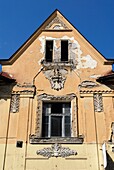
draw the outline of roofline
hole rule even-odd
[[[32,43],[29,42],[33,36],[34,38],[33,37],[33,41],[35,38],[34,36],[36,35],[38,31],[42,32],[40,29],[46,22],[51,16],[53,16],[54,13],[58,12],[71,24],[74,28],[75,29],[76,29],[81,36],[94,48],[100,55],[104,57],[104,59],[108,60],[104,63],[106,64],[110,64],[109,65],[113,63],[114,61],[114,60],[110,59],[106,59],[106,57],[102,54],[98,51],[100,50],[97,50],[91,42],[88,42],[90,41],[86,39],[85,36],[83,36],[81,32],[66,18],[58,9],[55,9],[53,13],[50,15],[49,16],[45,21],[44,19],[44,21],[36,30],[22,45],[17,49],[19,50],[15,50],[17,51],[8,59],[0,59],[0,64],[4,65],[8,64],[10,65],[15,61],[17,61],[15,60],[19,57],[18,56],[14,58],[15,55],[18,55],[19,51],[21,55],[27,47]],[[25,49],[22,48],[26,47],[25,48]]]
[[[58,10],[61,15],[63,15],[63,16],[74,28],[75,29],[76,29],[83,38],[92,46],[95,50],[107,60],[105,56],[102,54],[100,54],[102,53],[98,51],[100,50],[96,49],[96,47],[94,47],[94,45],[83,35],[82,34],[70,21]]]
[[[33,32],[33,33],[21,46],[17,49],[19,50],[15,50],[17,51],[12,55],[11,56],[9,59],[0,59],[0,64],[6,65],[4,64],[12,64],[12,62],[10,63],[10,59],[11,61],[15,55],[23,48],[32,37],[36,34],[39,29],[40,31],[40,29],[44,24],[54,13],[58,11],[57,9],[55,10],[54,11],[50,16],[49,14],[49,17],[45,20],[44,21],[38,28],[37,28],[35,32]],[[16,59],[13,61],[14,62]],[[23,54],[23,51],[22,52]]]

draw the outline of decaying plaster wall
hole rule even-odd
[[[73,61],[76,65],[76,69],[85,68],[89,68],[93,69],[97,67],[97,61],[92,58],[89,54],[85,56],[84,57],[83,53],[80,48],[80,45],[77,40],[73,39],[75,38],[73,37],[64,36],[60,38],[56,38],[44,36],[42,36],[38,38],[40,42],[41,46],[40,53],[43,53],[41,54],[45,55],[45,41],[48,40],[54,40],[54,59],[56,55],[56,59],[60,59],[60,53],[61,49],[60,44],[60,40],[68,40],[69,42],[69,59],[73,60]],[[44,57],[44,55],[42,59],[43,61]],[[39,63],[40,65],[40,62]]]

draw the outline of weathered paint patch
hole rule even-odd
[[[93,59],[90,55],[86,55],[88,56],[84,56],[81,58],[82,64],[82,68],[89,68],[93,69],[96,68],[97,64],[97,61]],[[83,62],[83,60],[84,60],[84,61]]]
[[[97,67],[97,61],[92,58],[89,54],[85,56],[83,56],[83,53],[80,48],[80,44],[73,38],[75,37],[72,37],[64,36],[60,38],[56,38],[44,36],[43,36],[39,37],[39,38],[41,45],[40,53],[45,54],[45,41],[48,40],[54,40],[54,56],[53,56],[55,60],[59,60],[61,56],[60,57],[61,49],[60,43],[57,43],[61,40],[68,40],[69,42],[69,59],[72,59],[75,65],[76,65],[76,69],[85,68],[89,68],[93,69]],[[41,58],[44,59],[44,58],[45,57]]]
[[[94,74],[89,77],[95,79],[101,77],[101,75],[96,75]]]

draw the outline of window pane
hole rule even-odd
[[[71,136],[71,109],[70,111],[71,107],[71,103],[69,102],[45,102],[43,103],[43,107],[42,124],[42,136],[45,137],[52,137],[50,136],[54,137],[58,136],[59,137]]]
[[[62,116],[52,116],[51,119],[51,136],[62,136]]]
[[[65,116],[65,124],[70,124],[70,116]]]
[[[71,121],[70,116],[65,116],[65,136],[71,136]]]
[[[57,113],[60,114],[58,113],[62,114],[62,103],[58,103],[60,102],[56,103],[52,103],[51,106],[51,113],[54,114],[54,113],[57,114]]]
[[[48,133],[49,123],[49,117],[47,116],[43,116],[42,123],[42,137],[48,137]]]
[[[53,54],[53,41],[52,40],[50,41],[46,41],[46,56],[45,57],[47,62],[52,62]]]
[[[70,114],[71,103],[70,105],[70,103],[66,103],[64,104],[63,105],[65,114]]]
[[[43,115],[47,115],[51,113],[51,107],[50,103],[44,103],[43,106]]]
[[[70,125],[65,125],[65,136],[69,136],[70,138],[71,134]]]
[[[62,40],[61,43],[61,61],[68,61],[68,40]]]

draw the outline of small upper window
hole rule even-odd
[[[47,62],[52,62],[53,54],[53,40],[47,40],[46,43],[46,51],[45,58]]]
[[[68,61],[68,40],[61,40],[61,61]]]
[[[52,62],[53,60],[54,57],[55,59],[54,55],[53,42],[53,40],[46,40],[46,49],[45,58],[46,62]],[[61,62],[65,62],[68,61],[68,40],[61,40],[61,53],[60,60]]]

